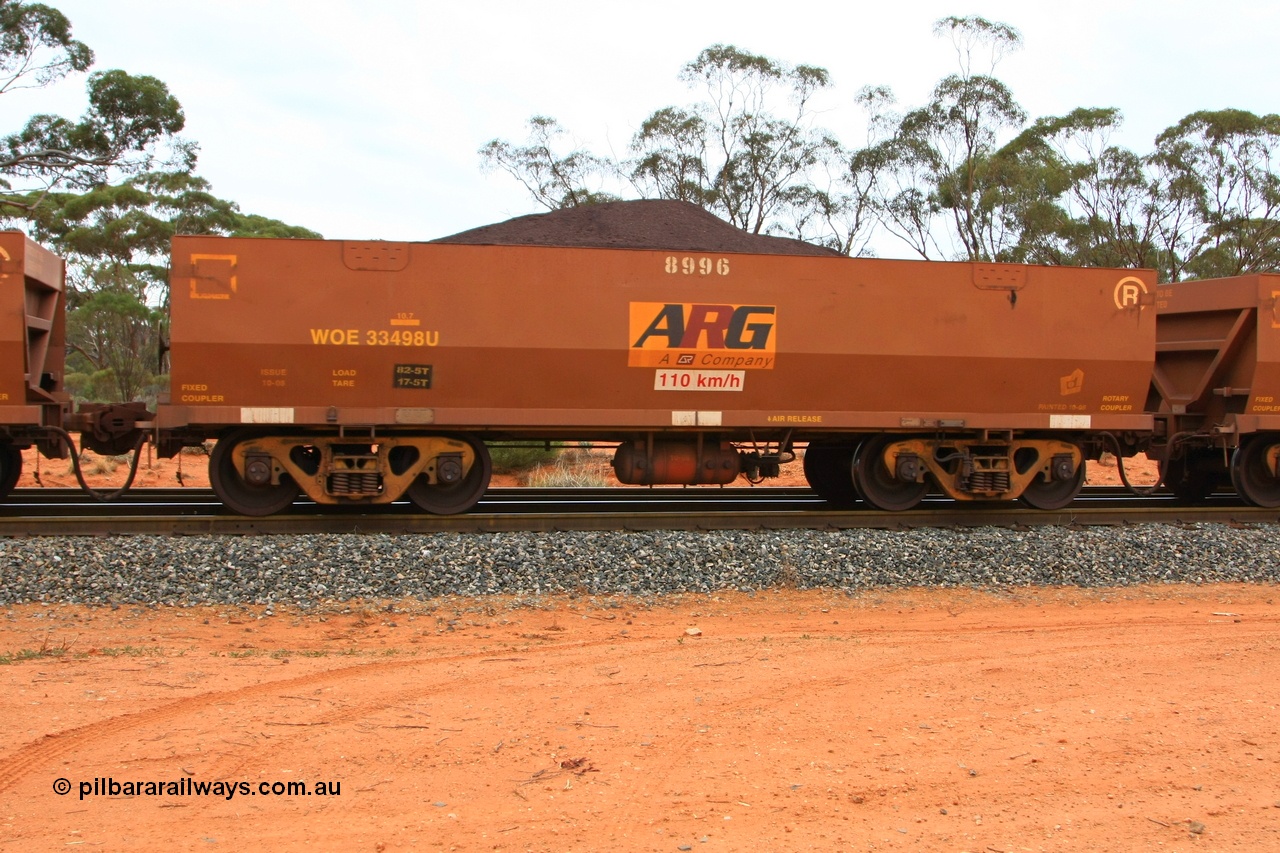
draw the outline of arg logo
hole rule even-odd
[[[629,366],[661,367],[670,365],[769,369],[773,367],[776,348],[776,306],[691,303],[670,303],[632,302],[630,306],[629,329],[630,339]]]

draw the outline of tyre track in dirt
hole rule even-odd
[[[213,706],[251,703],[272,698],[282,693],[294,694],[310,690],[314,691],[362,678],[369,678],[419,667],[430,668],[493,657],[493,651],[486,651],[365,663],[226,690],[208,692],[162,704],[156,707],[46,734],[6,756],[0,756],[0,793],[4,792],[41,766],[50,764],[72,753],[83,753],[99,741],[110,741],[132,731],[201,714]],[[369,707],[388,707],[404,700],[404,693],[396,693],[396,702],[367,701],[323,714],[307,724],[322,725],[350,722],[366,714]],[[442,689],[459,690],[491,680],[491,674],[478,674],[466,679],[442,679],[441,683],[420,688],[421,692],[434,692]],[[539,650],[553,655],[577,648],[586,650],[615,641],[604,639],[542,646]]]

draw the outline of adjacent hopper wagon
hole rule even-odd
[[[38,445],[48,455],[61,455],[62,441],[50,428],[61,428],[71,398],[63,390],[65,351],[65,265],[63,260],[18,232],[0,232],[0,499],[11,491],[21,474],[23,448]]]
[[[1248,502],[1267,507],[1280,506],[1280,309],[1280,275],[1260,274],[1162,285],[1157,292],[1157,338],[1150,398],[1146,406],[1156,417],[1153,447],[1165,459],[1163,475],[1166,485],[1183,498],[1196,501],[1220,487],[1231,487]]]

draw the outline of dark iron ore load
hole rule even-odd
[[[797,255],[838,256],[834,250],[790,238],[751,234],[690,203],[672,200],[634,200],[590,205],[518,217],[498,223],[482,226],[432,241],[442,243],[482,245],[511,245],[632,249],[656,249],[693,252],[720,252]]]

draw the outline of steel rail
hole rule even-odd
[[[807,488],[491,489],[473,512],[457,516],[425,516],[406,503],[370,509],[320,507],[299,501],[289,513],[253,519],[226,512],[207,489],[135,490],[126,499],[102,505],[71,489],[17,489],[0,508],[0,536],[133,535],[233,535],[359,533],[394,534],[453,532],[605,531],[908,528],[1000,526],[1007,527],[1116,525],[1143,523],[1186,524],[1196,523],[1273,524],[1280,522],[1280,510],[1246,507],[1232,495],[1215,496],[1206,506],[1180,506],[1169,496],[1138,499],[1111,488],[1090,489],[1069,507],[1058,511],[1037,511],[1015,504],[969,504],[931,498],[919,509],[898,513],[881,512],[862,506],[846,509],[832,508]]]
[[[493,487],[486,492],[481,504],[562,499],[576,501],[655,500],[659,501],[706,500],[706,495],[720,495],[729,500],[759,499],[794,499],[820,501],[811,489],[800,486],[778,487],[774,486],[742,487],[735,486],[659,487],[608,486],[583,488]],[[0,505],[0,514],[11,507],[92,506],[159,506],[168,502],[219,507],[218,501],[212,489],[197,487],[136,488],[109,502],[95,501],[76,487],[27,487],[14,490]],[[1132,500],[1136,497],[1121,486],[1091,486],[1084,489],[1077,501]],[[1213,496],[1213,500],[1237,501],[1233,494],[1223,492]],[[1161,493],[1153,499],[1173,499],[1170,493]],[[296,506],[318,507],[314,504],[300,501]],[[408,505],[402,501],[394,506]]]

